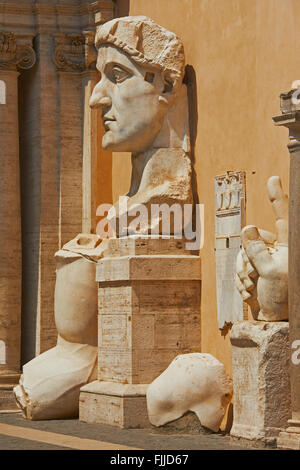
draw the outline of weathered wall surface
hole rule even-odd
[[[21,74],[18,79],[19,92],[10,97],[8,104],[1,104],[3,112],[16,101],[16,123],[19,115],[19,143],[17,136],[13,145],[19,147],[20,165],[20,197],[16,194],[21,214],[16,213],[8,202],[8,210],[14,214],[16,227],[22,220],[22,295],[10,302],[14,308],[14,301],[22,311],[22,336],[22,364],[56,344],[57,333],[54,322],[55,252],[92,222],[86,219],[95,217],[94,206],[100,201],[111,202],[111,176],[105,179],[103,170],[96,178],[97,171],[93,171],[94,180],[98,179],[98,188],[90,199],[82,197],[88,193],[82,182],[88,179],[89,166],[106,168],[107,154],[93,149],[101,142],[94,125],[97,117],[89,110],[88,101],[93,83],[98,79],[93,64],[96,57],[96,50],[93,55],[93,33],[96,21],[100,23],[114,16],[114,3],[110,0],[0,0],[0,32],[21,36],[25,34],[32,35],[36,59],[35,66]],[[0,127],[9,136],[11,115],[9,120],[3,118]],[[8,152],[0,142],[0,164],[7,160]],[[0,55],[5,62],[2,37],[0,47]],[[92,130],[84,136],[83,131],[87,126]],[[15,254],[16,265],[21,264]],[[18,178],[17,171],[11,177]],[[106,174],[111,175],[111,167]],[[2,259],[4,270],[6,261]],[[3,63],[0,69],[5,70]]]
[[[227,171],[245,170],[247,192],[246,221],[272,231],[274,220],[266,190],[268,176],[279,175],[287,192],[289,156],[286,147],[288,140],[286,130],[274,126],[271,117],[279,113],[279,92],[289,90],[292,81],[299,78],[298,44],[300,33],[297,22],[300,12],[300,2],[296,0],[185,0],[116,0],[119,15],[146,15],[177,34],[184,43],[190,79],[194,76],[195,167],[199,200],[205,207],[205,242],[201,253],[202,263],[202,292],[201,303],[202,339],[201,350],[212,354],[224,363],[227,371],[231,372],[231,349],[228,332],[222,334],[217,325],[216,282],[215,272],[214,177]],[[17,2],[0,0],[0,29],[7,32],[33,33],[37,62],[34,68],[23,73],[19,80],[20,110],[20,145],[23,251],[23,305],[22,322],[23,362],[53,345],[57,337],[53,321],[53,298],[55,279],[54,252],[66,241],[81,230],[81,181],[83,117],[87,107],[84,97],[84,90],[76,73],[59,71],[53,61],[55,46],[54,34],[61,33],[71,34],[94,29],[94,5],[113,9],[110,1],[76,0],[21,0]],[[129,154],[111,154],[98,150],[97,203],[114,201],[128,191],[131,167]]]
[[[287,131],[274,127],[271,117],[279,113],[279,93],[290,89],[292,81],[299,78],[299,62],[297,48],[300,38],[300,32],[296,22],[300,12],[300,3],[296,0],[177,0],[130,0],[129,15],[147,15],[163,26],[173,31],[183,40],[186,54],[186,63],[194,68],[196,80],[197,130],[195,149],[195,166],[200,204],[205,204],[205,242],[201,253],[203,281],[201,314],[202,320],[202,351],[210,353],[223,362],[228,372],[231,372],[231,350],[228,333],[222,335],[217,325],[214,237],[214,176],[230,170],[245,170],[247,191],[246,222],[273,231],[274,220],[266,189],[266,183],[269,176],[280,175],[286,192],[288,189],[288,176],[289,156],[286,146],[288,139]],[[114,199],[128,190],[130,173],[129,156],[114,154],[112,166],[112,190]],[[127,0],[119,0],[119,16],[128,14]]]

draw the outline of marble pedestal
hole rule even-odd
[[[289,371],[289,327],[288,322],[241,321],[233,325],[230,335],[232,346],[233,381],[234,389],[234,420],[230,435],[234,438],[245,439],[264,442],[269,445],[275,445],[277,436],[287,425],[288,420],[291,416],[291,401]]]
[[[185,243],[181,240],[154,238],[127,238],[111,239],[105,257],[98,262],[96,278],[99,284],[99,333],[98,380],[82,387],[80,395],[80,420],[88,422],[114,425],[125,428],[151,427],[147,417],[146,396],[147,385],[163,372],[178,354],[200,351],[200,257],[188,254],[185,250]]]

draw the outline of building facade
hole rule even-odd
[[[288,189],[289,156],[286,147],[288,131],[274,127],[271,117],[279,113],[279,92],[289,90],[292,82],[298,78],[297,38],[300,34],[296,19],[300,11],[298,0],[208,0],[151,0],[97,0],[21,0],[0,0],[0,111],[1,193],[7,195],[0,201],[1,235],[0,316],[4,325],[0,361],[0,368],[17,374],[23,364],[55,344],[57,335],[53,317],[55,277],[54,253],[79,233],[95,233],[97,221],[96,210],[100,203],[113,203],[130,188],[130,154],[102,151],[101,144],[102,130],[98,124],[99,111],[90,109],[88,101],[99,76],[95,68],[96,54],[94,39],[96,26],[118,16],[146,15],[177,34],[184,43],[186,58],[186,81],[190,99],[190,126],[195,182],[194,191],[200,204],[204,205],[204,243],[200,253],[202,270],[201,305],[201,339],[198,351],[212,354],[224,364],[228,373],[232,372],[231,347],[229,336],[232,321],[218,322],[217,263],[220,243],[216,231],[216,177],[230,173],[243,174],[243,203],[240,228],[248,222],[274,232],[274,220],[265,188],[270,175],[280,175],[286,193]],[[238,319],[251,319],[251,312],[241,304]]]

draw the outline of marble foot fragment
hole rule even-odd
[[[97,347],[82,344],[70,343],[65,341],[60,338],[57,346],[35,358],[24,366],[19,385],[14,388],[14,392],[17,403],[24,417],[31,420],[35,420],[69,418],[78,416],[79,408],[79,399],[80,387],[97,378],[96,363],[97,365]]]

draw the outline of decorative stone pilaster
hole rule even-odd
[[[20,71],[28,69],[35,64],[36,57],[32,45],[33,35],[22,35],[11,32],[7,33],[0,32],[0,80],[2,84],[2,98],[0,106],[0,141],[1,165],[0,188],[0,306],[0,412],[15,408],[14,402],[11,391],[14,384],[18,382],[20,365],[21,308],[21,224],[19,162],[18,102],[18,78]]]
[[[60,109],[60,133],[61,139],[60,162],[61,167],[60,178],[60,246],[67,242],[79,232],[90,233],[95,230],[95,223],[91,223],[96,214],[96,202],[94,196],[96,192],[97,144],[96,131],[97,112],[89,108],[89,100],[95,84],[99,78],[95,67],[97,55],[94,43],[95,32],[88,31],[81,34],[68,34],[60,33],[54,35],[55,45],[53,60],[56,66],[59,77]]]
[[[300,251],[300,145],[300,103],[299,96],[300,90],[297,88],[300,82],[292,84],[292,90],[286,93],[280,94],[281,104],[281,110],[282,114],[273,118],[275,125],[288,127],[289,131],[289,135],[290,143],[287,145],[290,153],[290,173],[289,196],[289,250],[288,293],[290,336],[290,373],[292,408],[292,417],[289,421],[289,426],[285,432],[280,433],[277,443],[278,448],[285,448],[300,449],[300,362],[295,355],[295,349],[300,343]]]

